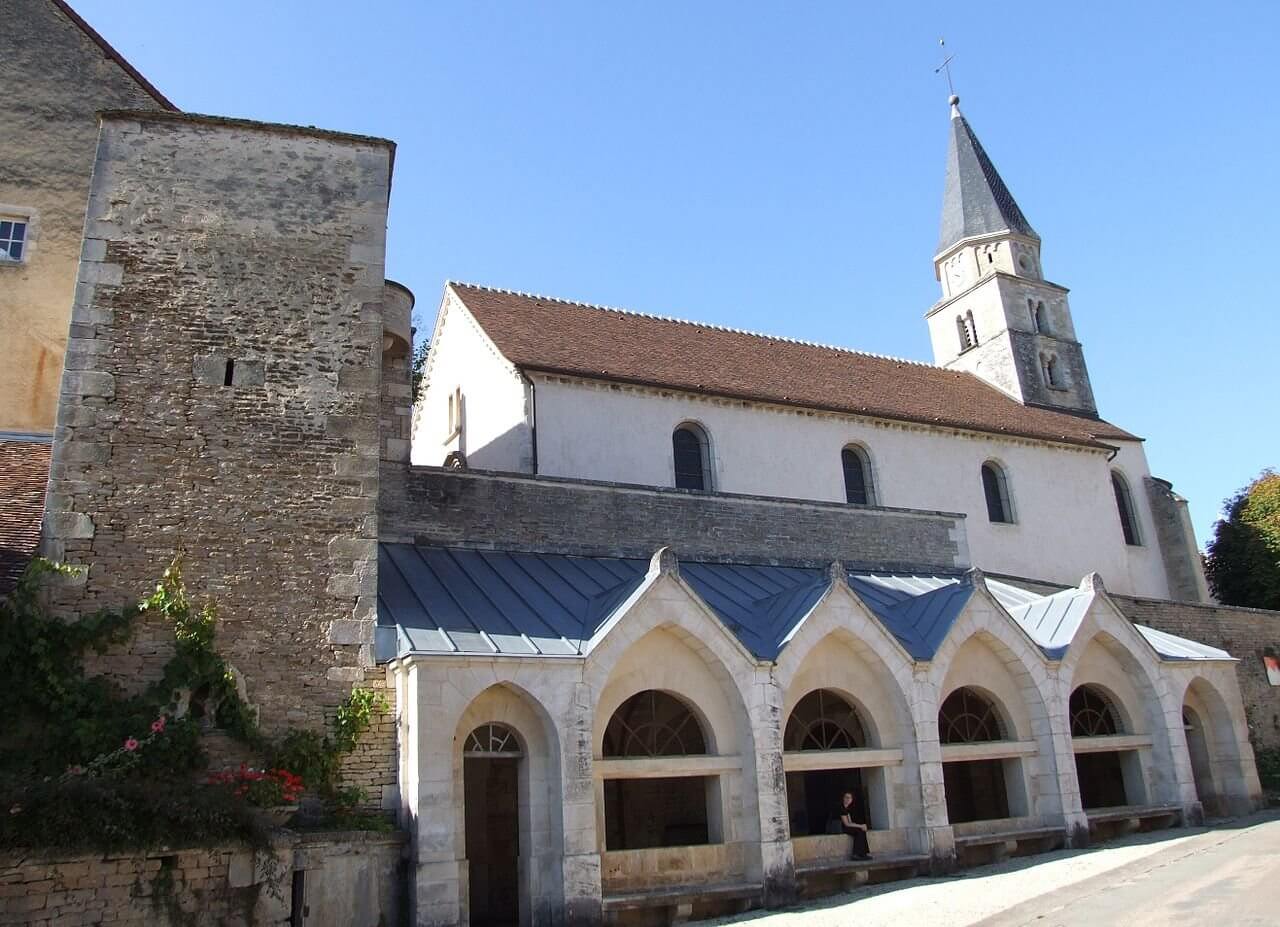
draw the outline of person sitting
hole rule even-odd
[[[842,797],[839,812],[839,817],[842,831],[850,837],[852,842],[851,860],[871,860],[867,835],[868,825],[857,820],[863,816],[858,810],[852,792],[845,792]]]

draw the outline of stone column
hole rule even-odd
[[[748,706],[755,749],[755,782],[759,820],[761,873],[765,888],[765,906],[778,906],[794,901],[797,895],[793,850],[790,835],[788,805],[782,751],[782,712],[784,693],[774,680],[771,670],[763,667],[756,670],[756,677],[750,689],[751,700]]]

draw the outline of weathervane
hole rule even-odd
[[[946,56],[942,62],[935,70],[935,74],[946,72],[945,73],[948,84],[949,92],[954,98],[955,94],[950,71],[950,64],[956,55],[952,54]],[[946,53],[945,42],[945,38],[939,38],[939,44],[942,49],[944,54]]]

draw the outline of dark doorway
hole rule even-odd
[[[469,878],[470,922],[475,927],[506,927],[519,924],[519,871],[518,758],[466,757],[464,761],[464,793],[465,839]]]
[[[860,769],[832,769],[786,773],[786,783],[789,815],[792,837],[824,835],[830,820],[837,818],[842,796],[847,791],[854,795],[858,806],[855,820],[860,823],[870,823],[867,799]]]
[[[1127,803],[1122,757],[1120,752],[1109,751],[1076,754],[1075,759],[1083,809],[1089,809],[1122,806]]]
[[[949,820],[952,824],[983,820],[1003,819],[1010,816],[1005,780],[1004,760],[997,759],[943,763],[945,795]]]

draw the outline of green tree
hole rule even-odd
[[[418,397],[419,389],[425,373],[425,367],[429,345],[429,341],[421,341],[414,348],[411,363],[412,393],[415,403]]]
[[[1225,503],[1224,518],[1216,523],[1213,537],[1207,547],[1205,562],[1206,577],[1215,596],[1224,604],[1280,610],[1280,474],[1269,469]]]

